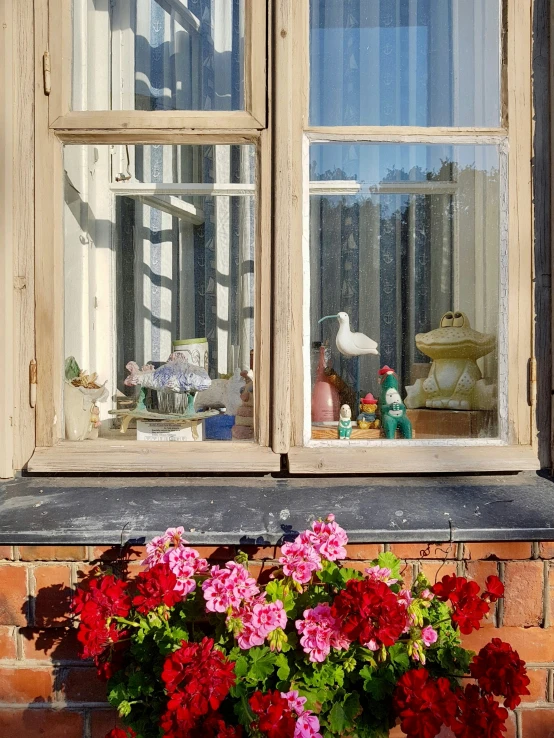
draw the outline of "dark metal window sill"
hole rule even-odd
[[[0,545],[83,544],[113,545],[127,542],[140,543],[170,526],[184,525],[189,542],[196,544],[274,544],[302,529],[314,518],[333,511],[353,542],[427,542],[505,540],[554,540],[554,483],[546,474],[526,473],[508,475],[338,478],[208,477],[23,477],[0,484]]]

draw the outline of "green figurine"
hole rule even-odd
[[[412,439],[412,428],[411,423],[406,414],[406,407],[402,401],[399,391],[398,378],[394,371],[390,367],[386,366],[379,371],[381,385],[380,398],[380,408],[382,424],[386,439],[395,439],[396,428],[399,428],[405,439]]]
[[[349,405],[343,404],[340,409],[340,415],[338,427],[338,435],[339,439],[350,439],[352,431],[351,409]]]

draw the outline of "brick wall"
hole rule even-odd
[[[90,665],[79,660],[74,630],[69,619],[69,607],[75,584],[91,569],[92,562],[120,560],[119,552],[105,547],[81,546],[41,546],[37,547],[0,547],[0,737],[38,738],[102,738],[115,723],[115,716],[105,701],[105,689]],[[532,543],[499,543],[443,544],[445,545],[407,544],[357,544],[349,546],[349,565],[361,569],[385,547],[406,561],[405,577],[408,582],[422,569],[432,581],[448,573],[463,574],[483,584],[488,574],[498,574],[506,586],[506,598],[496,606],[493,618],[481,630],[465,638],[465,646],[477,650],[495,635],[510,642],[528,663],[532,693],[511,717],[507,738],[554,738],[554,542]],[[279,555],[275,548],[249,549],[252,573],[263,580],[269,576]],[[236,554],[233,547],[198,547],[201,555],[214,561],[227,560]],[[144,552],[137,547],[127,554],[125,564],[131,573],[136,572]]]

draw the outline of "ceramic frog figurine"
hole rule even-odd
[[[379,374],[381,378],[381,386],[380,399],[379,403],[383,428],[386,439],[394,439],[398,427],[405,439],[412,439],[412,428],[411,423],[406,414],[406,407],[402,401],[399,391],[398,380],[397,376],[394,371],[387,366],[380,370]]]
[[[471,328],[470,322],[464,312],[446,312],[442,318],[439,328],[424,334],[416,335],[416,346],[424,354],[433,359],[427,379],[418,379],[415,384],[407,387],[406,407],[411,408],[440,408],[464,410],[488,410],[494,407],[496,391],[496,385],[487,383],[483,378],[476,361],[495,349],[496,340],[493,335],[481,333]]]

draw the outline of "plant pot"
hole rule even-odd
[[[67,440],[76,441],[82,441],[97,435],[97,431],[93,426],[92,410],[96,402],[105,400],[108,395],[108,391],[104,385],[97,389],[89,389],[82,387],[77,387],[66,381],[64,385],[64,406],[65,436]]]

